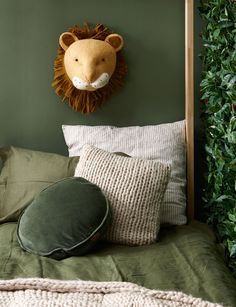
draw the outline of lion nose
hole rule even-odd
[[[88,68],[87,66],[84,70],[84,75],[86,79],[87,82],[90,83],[91,83],[96,80],[96,76],[95,74],[94,67],[90,66]]]

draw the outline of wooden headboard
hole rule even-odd
[[[186,129],[186,144],[187,166],[187,215],[189,219],[194,219],[194,25],[194,0],[185,0],[185,107]]]

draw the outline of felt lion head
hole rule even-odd
[[[53,85],[57,94],[68,100],[69,105],[77,112],[88,113],[95,111],[96,108],[101,106],[111,95],[123,85],[124,79],[127,73],[127,67],[121,52],[123,45],[123,39],[120,35],[112,33],[109,29],[100,24],[96,25],[93,29],[87,23],[83,27],[76,26],[61,34],[59,40],[59,44],[58,53],[54,63],[54,80]]]

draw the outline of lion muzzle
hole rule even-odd
[[[74,76],[72,79],[72,82],[75,87],[80,90],[85,90],[92,91],[103,87],[108,83],[110,78],[108,73],[102,73],[95,81],[91,83],[84,81],[78,77]]]

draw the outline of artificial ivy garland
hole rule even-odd
[[[204,29],[202,34],[203,48],[202,56],[203,66],[201,86],[202,100],[202,118],[203,122],[205,139],[206,165],[206,176],[204,194],[204,198],[205,206],[209,215],[208,221],[216,228],[225,246],[229,259],[229,264],[236,277],[236,2],[231,0],[202,0],[200,6],[200,13],[204,23]]]

